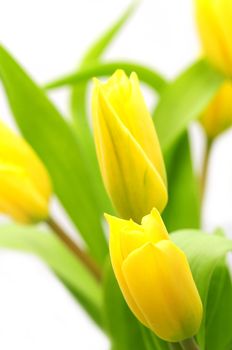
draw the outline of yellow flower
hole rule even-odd
[[[211,62],[223,72],[232,77],[232,40],[231,42],[232,34],[232,4],[231,0],[196,0],[196,13],[200,36],[204,52]]]
[[[232,125],[232,82],[228,80],[222,86],[217,94],[213,100],[204,112],[200,120],[204,128],[209,139],[213,139],[219,134],[224,131]]]
[[[41,161],[40,161],[35,153],[23,138],[15,134],[5,125],[0,122],[0,212],[11,217],[17,221],[26,223],[41,220],[47,218],[48,214],[48,204],[51,193],[51,186],[48,174]]]
[[[155,206],[161,212],[164,208],[167,202],[166,173],[158,139],[156,133],[152,120],[145,103],[141,92],[137,75],[133,72],[129,79],[122,70],[117,70],[111,78],[104,85],[95,79],[92,104],[94,131],[96,148],[101,171],[105,186],[114,205],[120,216],[126,219],[131,218],[140,223],[141,218]]]
[[[161,338],[167,341],[176,342],[189,338],[196,334],[199,328],[202,317],[202,305],[200,297],[191,273],[187,259],[184,253],[171,241],[158,211],[154,208],[151,213],[143,218],[141,225],[135,224],[132,220],[128,221],[105,215],[110,227],[110,253],[113,269],[122,292],[130,308],[135,315],[145,326],[149,328]]]

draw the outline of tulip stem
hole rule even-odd
[[[207,138],[206,143],[206,144],[203,161],[201,177],[200,186],[201,194],[201,198],[203,201],[205,192],[206,186],[206,184],[208,172],[209,158],[212,145],[212,140],[211,140]]]
[[[78,246],[76,242],[74,242],[58,223],[51,218],[48,218],[47,223],[51,228],[52,230],[59,238],[73,253],[83,264],[91,273],[96,279],[97,281],[101,281],[102,275],[101,271],[99,267],[93,259],[83,250]]]
[[[181,342],[180,343],[183,349],[184,350],[200,350],[200,349],[194,339],[195,338],[191,338],[187,339]]]
[[[171,350],[182,350],[183,349],[181,345],[178,343],[169,343],[169,346]]]

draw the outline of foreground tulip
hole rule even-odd
[[[29,145],[19,136],[15,134],[7,127],[2,123],[0,123],[0,212],[11,217],[17,221],[26,223],[41,220],[47,218],[48,214],[48,204],[51,193],[51,189],[50,180],[46,170],[43,165]]]
[[[171,241],[158,211],[154,208],[150,215],[145,216],[142,220],[142,224],[138,225],[131,220],[129,221],[106,215],[110,228],[110,252],[112,265],[118,282],[122,292],[130,308],[135,315],[145,326],[149,328],[161,338],[167,341],[176,342],[189,338],[196,334],[200,326],[202,315],[202,303],[193,279],[187,259],[184,253]]]
[[[93,103],[92,107],[93,115],[94,133],[97,153],[101,171],[106,188],[113,203],[120,216],[126,219],[131,218],[140,223],[141,218],[155,206],[161,212],[164,208],[167,202],[167,194],[165,169],[159,143],[152,120],[144,101],[140,88],[138,78],[133,72],[129,79],[122,70],[118,70],[104,85],[95,79],[95,84],[93,94]]]
[[[211,140],[224,131],[232,125],[232,85],[231,81],[226,81],[228,82],[224,83],[215,97],[203,114],[200,120],[204,128],[209,139]]]
[[[231,42],[232,34],[232,4],[231,0],[196,0],[196,13],[197,19],[200,35],[204,52],[211,62],[223,72],[228,75],[232,77],[232,40]]]

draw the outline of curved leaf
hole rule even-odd
[[[111,75],[117,69],[123,69],[128,75],[134,70],[138,75],[140,80],[151,88],[159,93],[161,93],[166,85],[166,81],[160,75],[150,68],[133,62],[121,61],[115,61],[117,62],[97,63],[91,64],[85,67],[78,72],[70,74],[56,80],[45,85],[45,89],[51,90],[52,89],[59,88],[87,81],[93,77],[102,77]]]

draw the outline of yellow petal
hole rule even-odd
[[[222,86],[219,90],[215,97],[209,105],[202,115],[200,119],[201,123],[204,128],[207,135],[210,139],[214,138],[232,125],[232,84],[230,80],[227,80]]]
[[[24,223],[36,221],[46,218],[48,215],[48,207],[46,201],[43,196],[36,189],[30,177],[22,168],[11,165],[0,165],[0,212],[10,216],[16,220]]]
[[[30,146],[26,142],[23,138],[17,135],[1,122],[0,123],[0,180],[1,185],[0,192],[1,196],[0,201],[0,211],[8,215],[21,222],[40,220],[46,218],[48,214],[48,205],[51,194],[51,185],[49,176],[44,166]]]
[[[107,100],[102,88],[98,85],[94,88],[93,99],[94,133],[96,146],[100,167],[105,185],[114,205],[121,217],[128,219],[133,218],[136,222],[140,222],[142,217],[155,206],[161,213],[165,206],[167,201],[167,190],[164,182],[160,174],[146,154],[141,146],[123,123],[118,115]]]
[[[109,224],[110,228],[110,254],[112,266],[117,280],[119,284],[119,286],[128,305],[133,311],[136,310],[136,315],[140,322],[146,326],[147,324],[142,313],[137,306],[131,295],[129,291],[122,272],[123,255],[122,254],[120,237],[121,231],[125,226],[128,222],[126,220],[122,220],[112,216],[106,215],[106,218]],[[133,225],[133,223],[130,224]]]
[[[160,215],[160,214],[156,208],[153,208],[150,214],[143,217],[142,222],[142,228],[143,226],[145,232],[147,232],[150,242],[155,243],[156,243],[161,240],[169,239],[169,236],[166,228]]]
[[[137,75],[133,72],[129,79],[126,75],[123,70],[117,70],[107,82],[106,84],[101,84],[104,95],[111,107],[120,119],[122,123],[141,147],[155,167],[158,171],[164,182],[166,183],[166,173],[162,155],[159,143],[152,119],[148,110],[141,91]]]
[[[196,0],[196,14],[198,26],[204,52],[211,62],[222,71],[227,74],[231,76],[232,72],[232,52],[231,35],[232,27],[231,23],[232,13],[231,0]]]
[[[148,243],[130,254],[124,262],[122,268],[124,278],[130,293],[136,303],[140,313],[142,313],[148,325],[158,336],[167,341],[174,342],[182,340],[191,337],[196,334],[199,328],[202,316],[202,306],[200,298],[194,282],[191,273],[187,260],[183,252],[170,241],[164,240],[156,244]],[[132,308],[133,313],[137,316],[137,310]]]

